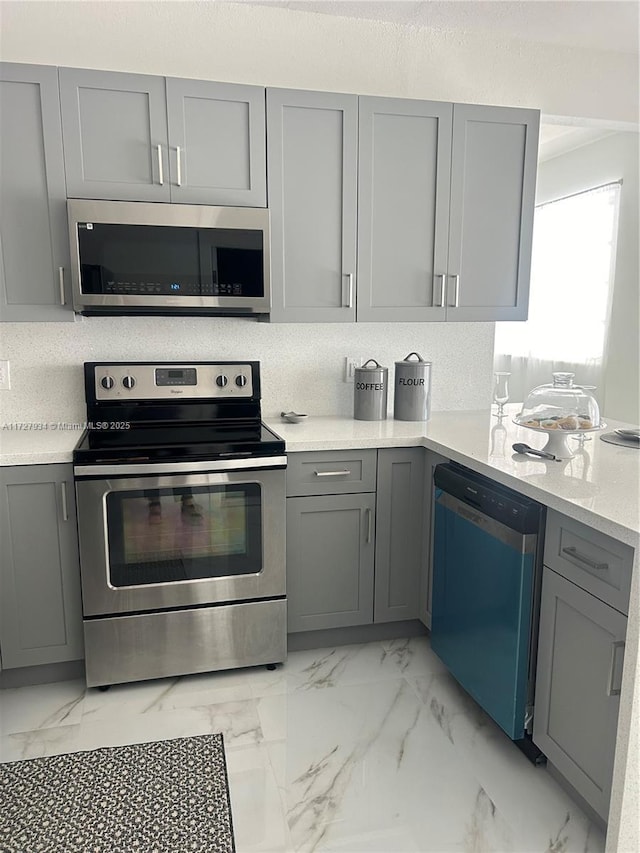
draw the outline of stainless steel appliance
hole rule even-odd
[[[95,686],[196,672],[280,662],[286,658],[285,499],[286,460],[284,442],[261,423],[259,362],[101,363],[84,364],[88,425],[74,452],[83,606],[87,685]]]
[[[73,199],[68,201],[68,217],[71,246],[71,270],[74,311],[85,314],[171,314],[242,315],[269,314],[270,304],[269,213],[267,209]]]
[[[435,470],[434,548],[433,553],[432,648],[463,687],[532,760],[539,761],[540,753],[531,740],[542,559],[541,540],[545,511],[543,506],[455,463],[439,464]]]

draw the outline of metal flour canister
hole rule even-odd
[[[369,359],[363,366],[355,368],[354,373],[355,378],[354,395],[354,419],[374,421],[387,419],[388,373],[388,368],[382,366],[374,359]]]
[[[429,419],[431,402],[431,373],[432,363],[424,360],[418,353],[412,352],[403,361],[395,362],[394,415],[394,419],[406,421],[424,421]],[[410,360],[416,355],[417,361]]]

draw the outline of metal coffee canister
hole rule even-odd
[[[388,377],[388,368],[382,366],[374,359],[370,359],[361,367],[356,367],[354,371],[355,380],[354,395],[354,418],[361,420],[385,420],[387,415]]]
[[[431,373],[432,363],[424,360],[418,353],[412,352],[404,360],[395,363],[394,415],[394,419],[406,421],[424,421],[429,419],[431,404]],[[417,361],[410,360],[416,355]]]

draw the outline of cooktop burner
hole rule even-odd
[[[85,389],[89,427],[83,434],[74,451],[73,459],[75,464],[147,461],[205,461],[229,458],[280,456],[285,453],[285,442],[261,422],[259,362],[125,363],[85,363]]]

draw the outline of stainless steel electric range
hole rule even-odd
[[[83,606],[87,685],[98,686],[182,674],[281,662],[286,658],[285,500],[286,453],[283,440],[262,424],[259,362],[127,363],[101,362],[84,364],[88,426],[74,452]]]

